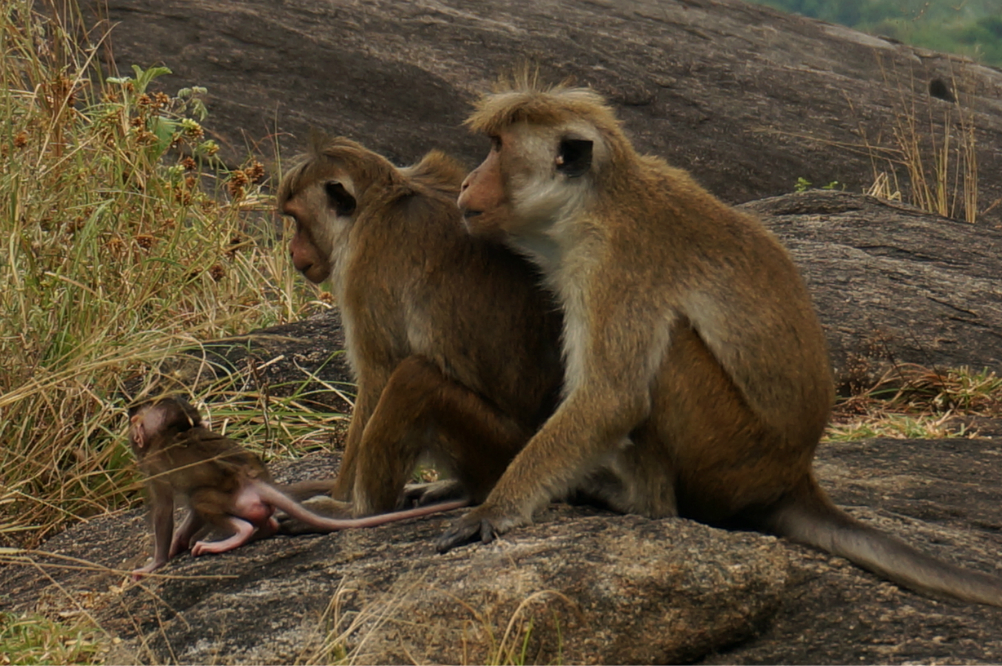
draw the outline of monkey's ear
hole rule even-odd
[[[130,417],[131,440],[135,443],[136,447],[141,449],[145,447],[146,442],[145,431],[142,416],[137,414]]]
[[[593,142],[591,140],[565,138],[560,141],[559,153],[556,159],[557,170],[570,178],[582,176],[589,171],[592,161]]]
[[[352,214],[356,207],[356,199],[339,181],[330,181],[324,184],[329,206],[340,216],[347,216]]]

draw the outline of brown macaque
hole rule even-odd
[[[277,532],[278,524],[273,514],[278,509],[322,532],[379,525],[465,506],[466,502],[456,501],[360,519],[334,519],[315,515],[296,502],[294,496],[309,496],[320,484],[308,481],[281,489],[272,482],[269,472],[260,459],[231,440],[204,427],[198,411],[183,398],[168,397],[130,410],[130,443],[141,469],[146,476],[155,546],[154,558],[146,565],[132,572],[135,580],[163,566],[171,557],[190,549],[193,556],[209,553],[221,553],[238,547],[252,539],[267,537]],[[189,510],[177,533],[173,530],[175,495],[184,499]],[[220,541],[191,541],[210,528],[218,528],[232,535]]]
[[[438,541],[442,551],[476,539],[485,540],[531,521],[534,512],[550,500],[572,491],[588,494],[616,510],[656,518],[680,515],[718,526],[757,529],[829,551],[910,588],[987,604],[1002,605],[1002,580],[941,562],[848,516],[832,504],[811,474],[812,457],[829,417],[835,393],[825,340],[803,280],[784,248],[759,221],[720,202],[684,172],[655,157],[637,154],[604,98],[589,89],[560,86],[544,89],[526,75],[482,97],[467,124],[492,140],[488,158],[466,178],[458,201],[472,234],[506,235],[508,244],[534,260],[564,313],[565,394],[561,404],[506,470],[484,503],[459,519]]]
[[[468,235],[455,202],[465,171],[442,153],[430,152],[415,167],[397,168],[384,158],[347,139],[315,137],[311,152],[282,181],[278,195],[279,212],[294,218],[297,230],[289,246],[294,266],[314,283],[329,279],[342,316],[348,358],[359,388],[341,466],[331,491],[332,501],[351,501],[353,515],[360,516],[393,509],[409,498],[420,502],[455,497],[482,502],[511,460],[554,409],[563,375],[559,346],[560,314],[552,299],[538,286],[539,274],[529,262],[499,242]],[[429,455],[453,479],[408,493],[403,492],[420,456]],[[310,507],[324,510],[315,499]]]

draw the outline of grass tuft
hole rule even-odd
[[[0,664],[91,664],[99,661],[105,639],[102,633],[93,629],[86,622],[66,623],[53,622],[42,617],[0,613]]]
[[[867,194],[890,200],[902,200],[901,189],[907,190],[907,202],[923,210],[942,216],[974,223],[978,220],[978,171],[977,144],[973,111],[965,105],[956,78],[951,76],[949,96],[952,102],[926,95],[924,105],[917,102],[914,79],[903,84],[896,72],[891,75],[880,64],[887,87],[896,91],[888,137],[881,136],[871,141],[861,124],[858,130],[871,161],[874,182]],[[909,187],[903,189],[897,174],[902,170],[907,174]]]
[[[1002,418],[1002,378],[990,371],[972,371],[965,368],[943,371],[912,365],[901,365],[889,371],[870,389],[837,404],[826,436],[828,440],[851,440],[875,437],[908,438],[929,438],[978,437],[977,429],[971,429],[968,422],[971,416]]]
[[[267,177],[260,161],[250,158],[242,168],[219,174],[215,143],[205,136],[204,88],[187,88],[172,94],[152,91],[157,78],[169,72],[165,67],[135,68],[126,76],[107,76],[96,65],[104,35],[86,35],[78,10],[71,1],[57,14],[44,15],[30,0],[0,0],[0,285],[0,502],[0,543],[33,546],[69,521],[114,509],[137,499],[137,477],[124,440],[123,389],[181,350],[210,340],[296,319],[313,297],[281,249],[283,229],[275,228],[272,198],[262,189]],[[297,400],[230,394],[220,385],[215,394],[230,406],[217,408],[218,415],[238,421],[241,408],[254,415],[245,432],[261,434],[261,419],[278,411],[297,412]],[[319,429],[316,424],[289,422],[285,417],[268,420],[266,428],[285,451]]]

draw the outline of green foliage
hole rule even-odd
[[[99,660],[100,647],[96,640],[97,632],[92,629],[53,622],[41,617],[33,616],[19,616],[9,613],[0,613],[0,664],[92,664]]]
[[[968,55],[989,64],[1002,66],[1002,17],[998,0],[751,0],[777,9],[848,26],[873,34],[889,36],[907,43],[935,50]]]
[[[963,54],[993,65],[1002,66],[1002,16],[989,16],[973,21],[961,21],[939,25],[925,23],[906,26],[895,31],[900,39],[936,50]]]
[[[814,187],[812,182],[802,177],[798,177],[797,181],[794,186],[795,192],[803,192]],[[828,190],[844,190],[844,185],[840,184],[839,181],[832,181],[826,185],[821,186],[815,189]]]

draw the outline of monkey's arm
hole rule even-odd
[[[530,523],[535,510],[570,490],[600,463],[605,454],[624,444],[631,429],[646,416],[648,402],[643,395],[629,399],[612,391],[595,392],[580,389],[571,393],[564,402],[512,462],[484,503],[461,518],[438,539],[437,548],[441,553],[475,539],[488,543],[496,536],[516,527]]]
[[[638,303],[639,296],[630,297],[632,284],[611,284],[585,286],[583,292],[568,300],[572,303],[593,303],[590,311],[585,312],[565,306],[565,345],[567,397],[508,467],[484,503],[456,522],[438,541],[438,549],[443,552],[477,537],[486,542],[511,528],[529,523],[535,510],[571,490],[607,457],[628,442],[628,434],[650,414],[651,386],[679,315],[674,313],[654,312]],[[612,271],[595,270],[594,275],[615,275]]]
[[[150,518],[153,526],[155,548],[152,560],[144,566],[133,571],[132,576],[133,580],[138,580],[144,575],[158,569],[166,564],[171,554],[173,527],[173,514],[174,504],[172,487],[168,482],[161,480],[151,480],[149,484],[149,499],[151,506]]]
[[[386,383],[383,373],[373,369],[363,368],[359,370],[358,391],[346,440],[345,450],[337,476],[334,481],[331,495],[335,500],[350,501],[355,482],[358,452],[364,432]]]

